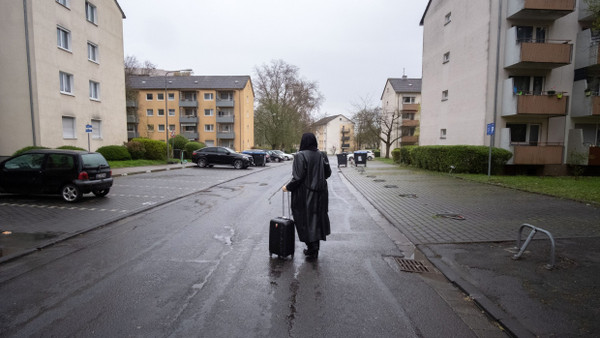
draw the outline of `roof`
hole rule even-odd
[[[122,9],[117,0],[114,0],[115,3],[120,11],[122,15],[123,20],[124,19],[126,18],[125,14]]]
[[[411,78],[404,77],[400,78],[387,78],[387,82],[389,82],[396,93],[421,93],[422,85],[422,79],[418,78]],[[382,93],[381,97],[382,99],[385,92],[385,87]]]
[[[166,76],[131,76],[128,83],[132,89],[164,89],[167,77],[169,81],[168,87],[172,89],[224,89],[239,90],[244,89],[249,81],[251,82],[250,76]]]
[[[427,5],[420,22],[420,26],[423,26],[424,24],[425,17],[429,8],[431,4],[432,0],[429,0]]]
[[[313,126],[317,126],[324,125],[328,124],[329,122],[341,116],[352,122],[352,121],[341,114],[337,115],[336,115],[323,118],[314,123]]]

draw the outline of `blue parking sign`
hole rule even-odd
[[[487,135],[494,135],[495,131],[495,123],[491,123],[487,124]]]
[[[92,125],[88,124],[86,124],[86,133],[91,133],[92,131]]]

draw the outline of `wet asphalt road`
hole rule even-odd
[[[33,336],[254,337],[438,337],[503,336],[502,332],[491,323],[432,267],[428,274],[401,272],[395,258],[419,257],[410,243],[392,227],[335,172],[329,181],[332,234],[322,245],[318,262],[307,262],[302,255],[302,243],[296,241],[296,256],[283,260],[268,255],[268,221],[281,213],[281,187],[289,178],[291,167],[289,162],[258,170],[239,171],[223,168],[185,170],[120,178],[108,199],[89,199],[77,207],[98,203],[105,204],[104,213],[127,209],[131,216],[7,263],[0,265],[0,292],[3,296],[0,311],[0,336]],[[76,220],[93,217],[95,210],[63,210],[49,207],[48,217],[39,221],[52,223],[52,217],[69,221],[66,215],[77,214]],[[47,198],[35,198],[33,202],[51,205],[57,201]],[[121,208],[108,208],[119,199]],[[144,195],[140,189],[148,189],[150,195]],[[173,193],[175,185],[183,189]]]

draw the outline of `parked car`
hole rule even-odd
[[[273,151],[284,158],[284,160],[293,160],[294,156],[290,154],[284,153],[283,151],[279,150],[273,150]]]
[[[286,160],[284,156],[277,151],[275,150],[267,150],[267,152],[269,155],[272,161],[277,162],[279,162],[278,163]]]
[[[202,168],[215,165],[231,165],[238,169],[245,169],[253,163],[252,156],[245,154],[238,153],[235,151],[227,147],[206,147],[201,149],[195,150],[192,154],[192,161]]]
[[[367,160],[373,160],[375,157],[374,153],[370,150],[366,150],[367,154]],[[347,154],[347,160],[350,161],[354,161],[354,154],[355,153],[351,152]],[[363,151],[365,151],[364,149]]]
[[[81,151],[46,149],[39,149],[26,152],[7,159],[0,163],[0,192],[26,194],[60,194],[66,202],[75,202],[81,199],[82,195],[91,192],[98,197],[102,197],[108,194],[113,183],[112,172],[107,161],[100,153]]]

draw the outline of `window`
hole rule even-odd
[[[90,22],[96,24],[97,24],[97,11],[96,6],[87,1],[86,1],[85,5],[86,19]]]
[[[170,124],[169,126],[169,130],[171,131],[175,131],[175,125],[174,124]]]
[[[448,52],[444,54],[443,57],[443,63],[446,63],[450,61],[450,52]]]
[[[510,129],[510,135],[511,143],[524,144],[528,144],[533,146],[537,146],[539,140],[541,125],[537,124],[527,124],[511,123],[507,123],[506,127]]]
[[[62,93],[69,94],[73,94],[73,75],[61,71],[60,73],[59,71],[60,85],[60,92]]]
[[[158,111],[157,115],[160,116],[164,116],[164,109],[158,109]]]
[[[147,109],[146,114],[147,116],[151,116],[155,115],[153,113],[153,109]]]
[[[214,97],[213,93],[205,93],[204,96],[204,100],[207,101],[211,101],[215,98]]]
[[[513,80],[513,93],[519,95],[526,94],[541,95],[542,93],[544,81],[544,77],[517,76],[510,76]]]
[[[158,127],[158,131],[160,132],[164,132],[165,130],[165,125],[163,124],[159,124]]]
[[[98,46],[88,41],[88,60],[98,63]]]
[[[91,120],[92,128],[92,138],[95,139],[101,139],[102,137],[101,120]]]
[[[57,26],[57,46],[62,49],[70,51],[71,45],[71,36],[70,31],[64,28],[59,26],[58,28]]]
[[[12,169],[23,170],[23,168],[37,169],[41,169],[45,154],[24,154],[6,162],[4,168],[10,170]]]
[[[517,26],[517,42],[529,42],[544,43],[546,38],[546,27],[528,26]]]
[[[214,125],[212,124],[206,124],[204,127],[204,131],[207,132],[214,132]]]
[[[402,115],[402,119],[407,120],[414,120],[415,116],[415,113],[403,113]]]
[[[64,116],[62,117],[63,137],[65,139],[72,139],[76,138],[75,133],[75,118],[71,117]]]
[[[157,93],[157,100],[159,101],[163,101],[164,99],[164,93]]]
[[[69,8],[69,0],[56,0],[56,2],[64,6],[65,7]]]
[[[175,116],[175,109],[169,109],[168,111],[168,115],[171,116]]]
[[[204,116],[213,116],[213,109],[205,109],[204,112]]]
[[[446,14],[445,17],[445,22],[444,24],[446,25],[450,23],[451,21],[451,12],[450,12]]]
[[[151,93],[147,93],[146,96],[146,100],[148,101],[152,101],[153,99],[153,94]]]
[[[100,98],[100,84],[97,82],[89,80],[89,95],[90,99],[97,100],[101,99]]]
[[[175,97],[174,93],[168,93],[168,99],[169,101],[173,101],[175,98]]]
[[[416,101],[416,97],[410,96],[404,96],[403,99],[403,104],[414,104]]]
[[[148,124],[147,127],[148,132],[154,132],[154,124]]]
[[[448,100],[448,90],[444,90],[442,93],[442,101],[444,101]]]
[[[440,129],[440,139],[446,139],[446,129]]]

